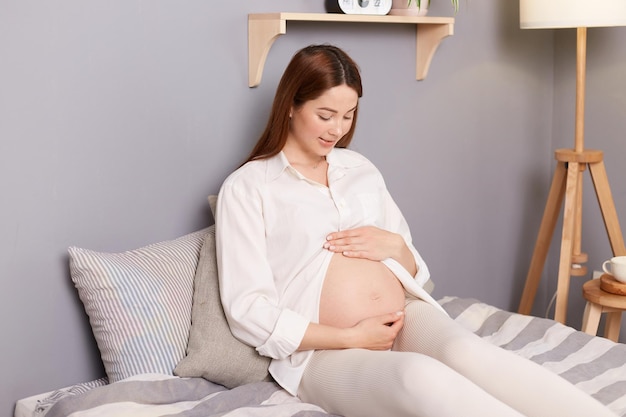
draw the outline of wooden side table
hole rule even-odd
[[[586,282],[583,286],[583,295],[587,302],[584,313],[582,331],[588,334],[596,335],[602,313],[607,313],[607,318],[604,337],[616,342],[618,342],[621,324],[622,312],[626,311],[626,294],[620,292],[620,286],[612,283],[615,280],[609,275],[605,274],[599,279],[594,279]],[[609,288],[617,293],[605,291],[602,287]],[[604,280],[605,285],[602,285]]]

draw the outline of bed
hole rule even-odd
[[[305,417],[330,416],[320,408],[292,397],[273,382],[267,373],[268,360],[232,337],[224,318],[217,290],[214,238],[214,226],[176,239],[121,253],[103,253],[80,248],[70,248],[70,268],[72,279],[87,313],[105,367],[106,377],[23,399],[17,402],[14,417],[164,416],[168,415],[239,417]],[[596,398],[619,416],[626,417],[626,345],[586,334],[551,320],[507,312],[474,299],[446,297],[439,300],[444,309],[459,323],[492,343],[538,363],[572,382],[584,392]]]

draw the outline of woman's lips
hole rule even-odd
[[[328,146],[334,146],[334,144],[337,143],[333,140],[328,140],[321,138],[319,138],[323,145]]]

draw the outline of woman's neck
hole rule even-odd
[[[295,167],[301,167],[316,170],[325,167],[326,163],[326,155],[309,155],[299,152],[295,152],[289,149],[284,148],[283,152],[291,165]]]

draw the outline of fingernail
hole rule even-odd
[[[330,246],[330,244],[326,242],[325,244],[324,242],[323,248],[328,249]]]
[[[401,316],[405,313],[402,311],[398,311],[397,310],[396,315]]]

